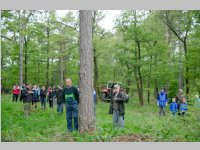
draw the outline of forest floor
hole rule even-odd
[[[164,142],[176,142],[193,141],[200,142],[200,110],[195,109],[193,106],[189,106],[189,110],[186,116],[182,117],[178,116],[174,117],[170,114],[168,105],[166,109],[167,113],[165,117],[158,117],[158,110],[157,106],[153,102],[149,105],[139,106],[137,99],[131,99],[127,105],[126,103],[125,128],[123,129],[114,128],[112,124],[112,115],[108,114],[109,104],[104,102],[99,101],[96,107],[97,113],[96,121],[97,129],[95,133],[91,135],[86,133],[81,134],[78,132],[67,133],[66,128],[66,117],[65,113],[59,115],[56,111],[56,105],[54,105],[54,109],[50,109],[47,103],[47,108],[45,111],[40,109],[40,103],[37,111],[31,112],[31,116],[28,118],[24,118],[23,108],[23,104],[20,102],[16,103],[11,101],[12,95],[1,95],[1,140],[5,142],[48,142],[55,141],[78,142],[110,142],[115,141],[122,142],[148,142],[152,141],[157,142],[163,141]]]

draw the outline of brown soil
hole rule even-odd
[[[130,134],[128,135],[115,137],[113,140],[113,142],[149,142],[153,141],[153,139],[146,135],[134,134]]]

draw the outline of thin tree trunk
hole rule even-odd
[[[182,65],[183,65],[182,62],[183,64],[182,59],[182,47],[180,41],[178,46],[179,50],[179,89],[182,89],[183,87],[183,74]]]
[[[23,49],[24,39],[22,33],[20,33],[20,44],[19,42],[20,46],[20,85],[24,84],[23,83]]]
[[[138,68],[137,66],[138,71],[139,83],[139,94],[140,104],[143,105],[144,105],[143,94],[143,81],[141,71],[141,52],[140,43],[141,42],[137,41],[138,49]]]
[[[63,51],[63,47],[62,46],[64,45],[61,45],[65,43],[61,43],[60,46],[60,50],[61,54],[60,59],[60,85],[62,88],[63,84],[63,54],[62,56]]]
[[[28,48],[28,44],[26,38],[24,38],[24,40],[25,44],[24,42],[25,48],[25,55],[24,59],[25,57],[24,64],[25,69],[24,76],[24,81],[27,85],[27,65],[28,59],[27,61],[28,57],[28,53],[27,55]]]
[[[50,34],[49,23],[49,19],[48,21],[47,34],[47,47],[46,51],[47,59],[46,72],[46,87],[50,86],[49,85],[49,51],[50,43],[49,45],[50,41],[49,43]]]
[[[154,80],[154,97],[157,98],[158,90],[158,81],[156,77]],[[155,69],[156,71],[157,69],[157,55],[155,55],[154,63]]]
[[[150,91],[151,77],[152,63],[152,56],[150,56],[150,60],[149,69],[149,73],[147,86],[148,90],[147,91],[147,101],[149,105],[150,103]]]
[[[185,57],[186,61],[186,75],[185,79],[186,87],[186,95],[189,95],[190,90],[189,85],[189,68],[187,64],[188,60],[187,62],[188,58],[187,53],[187,42],[185,37],[184,41],[183,45],[184,44]]]
[[[82,132],[92,131],[96,129],[94,112],[93,93],[93,63],[92,43],[92,11],[90,10],[80,10],[80,60],[80,95],[79,116],[79,131]]]

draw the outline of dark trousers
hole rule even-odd
[[[159,113],[160,117],[161,115],[165,116],[165,106],[159,106]]]
[[[57,112],[63,113],[63,104],[62,103],[58,103],[57,106]]]
[[[45,97],[41,97],[41,108],[45,110],[46,108],[46,98]]]
[[[22,95],[20,95],[20,102],[22,102],[24,98],[24,96]]]
[[[66,112],[67,128],[69,132],[72,132],[73,131],[72,122],[72,118],[74,118],[74,130],[78,130],[78,105],[76,100],[68,100],[70,101],[66,101]]]
[[[18,94],[13,94],[13,101],[16,101],[17,103],[18,99]]]
[[[49,107],[52,108],[53,108],[53,100],[49,100]]]

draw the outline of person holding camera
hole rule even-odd
[[[120,91],[120,85],[116,84],[114,87],[113,94],[112,93],[111,101],[113,109],[113,123],[115,127],[125,128],[124,127],[124,119],[125,111],[125,107],[126,106],[123,104],[128,102],[128,95],[123,92]]]

